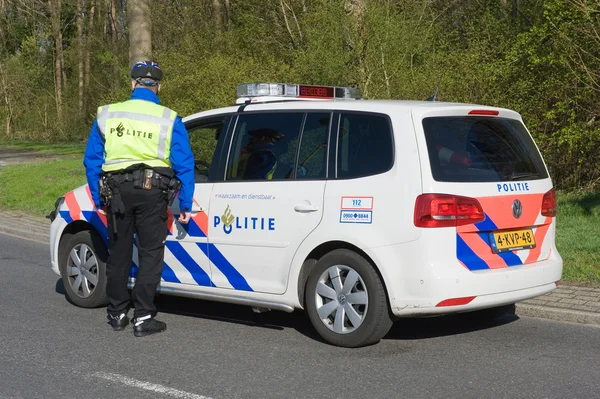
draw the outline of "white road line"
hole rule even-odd
[[[161,385],[134,379],[124,376],[118,374],[101,372],[97,372],[92,375],[109,381],[121,383],[131,387],[143,389],[157,393],[161,393],[175,398],[192,399],[211,399],[210,397],[202,396],[168,387]]]

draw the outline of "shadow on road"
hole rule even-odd
[[[290,313],[279,311],[273,311],[261,313],[256,313],[248,306],[239,305],[172,296],[160,295],[156,299],[156,304],[159,312],[163,312],[188,316],[222,321],[230,323],[240,324],[252,327],[264,328],[274,330],[283,330],[287,328],[291,328],[311,338],[318,339],[317,333],[312,330],[312,326],[308,318],[303,312],[297,311]]]
[[[459,314],[426,318],[408,318],[397,321],[385,338],[387,339],[412,340],[434,338],[462,334],[497,327],[511,323],[519,319],[518,315],[507,314],[497,318],[487,318],[478,316],[474,313]]]
[[[315,331],[307,315],[301,311],[295,311],[291,313],[280,311],[273,311],[262,313],[256,313],[248,306],[239,305],[166,295],[156,295],[156,305],[159,313],[166,313],[238,324],[250,327],[277,330],[292,329],[309,338],[321,342],[325,342]],[[406,318],[396,321],[389,332],[383,339],[388,340],[419,340],[463,334],[497,327],[517,321],[519,317],[515,315],[509,314],[496,318],[487,318],[479,316],[475,313],[460,314],[425,318]],[[72,303],[66,294],[62,279],[58,279],[55,286],[56,293],[64,295],[67,302]]]
[[[279,311],[274,311],[263,313],[254,313],[250,307],[246,306],[208,301],[179,297],[161,295],[157,297],[156,302],[159,312],[163,312],[245,325],[250,327],[265,328],[275,330],[293,329],[306,336],[317,341],[324,342],[313,328],[306,314],[300,310],[290,313]],[[397,340],[409,340],[428,339],[461,334],[488,329],[508,324],[518,320],[518,316],[509,314],[493,319],[488,319],[469,313],[425,318],[408,318],[397,321],[384,339]]]

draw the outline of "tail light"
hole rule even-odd
[[[414,218],[414,222],[415,226],[428,228],[437,227],[450,227],[471,224],[481,222],[486,218],[481,205],[478,200],[474,198],[444,194],[423,194],[418,196],[415,203]]]
[[[556,197],[554,189],[552,189],[543,195],[541,214],[544,216],[553,217],[556,215],[556,209],[557,205],[556,201]]]

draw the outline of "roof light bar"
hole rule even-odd
[[[237,98],[271,97],[271,101],[276,97],[286,99],[314,99],[319,100],[342,99],[357,99],[362,98],[362,94],[359,88],[347,87],[312,85],[277,83],[246,83],[237,85]],[[263,100],[267,101],[270,100],[266,98]]]

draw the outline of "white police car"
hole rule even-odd
[[[201,112],[184,118],[197,163],[193,221],[183,226],[170,216],[160,293],[245,304],[257,310],[306,310],[316,331],[329,343],[353,348],[378,342],[398,318],[484,310],[481,314],[502,314],[518,301],[548,293],[555,288],[562,274],[562,260],[555,246],[555,198],[551,178],[535,144],[516,111],[486,106],[425,101],[384,101],[359,99],[360,93],[352,88],[263,83],[239,85],[237,105]],[[94,209],[87,186],[82,186],[61,197],[51,227],[51,257],[53,270],[63,278],[68,296],[78,306],[93,307],[106,305],[104,268],[107,254],[107,222]],[[135,282],[137,255],[134,247],[130,284]],[[169,215],[178,213],[176,200]]]

